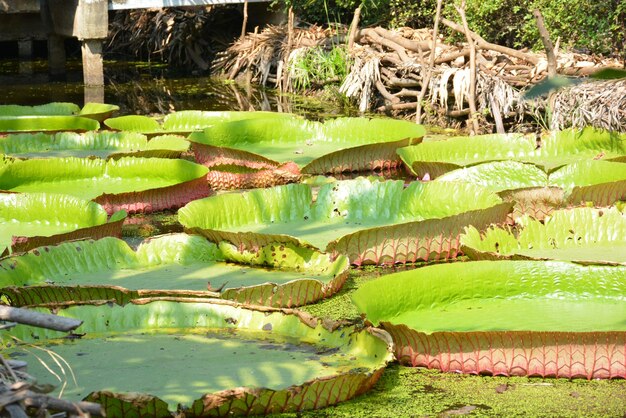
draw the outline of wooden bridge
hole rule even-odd
[[[86,86],[104,86],[102,51],[103,42],[108,32],[108,12],[117,10],[151,8],[204,6],[252,3],[267,3],[271,0],[0,0],[0,41],[18,41],[20,54],[27,55],[29,44],[32,49],[32,40],[48,40],[48,59],[51,74],[63,74],[65,70],[65,52],[63,38],[76,37],[82,42],[83,79]],[[266,11],[266,5],[262,5],[262,11]],[[256,11],[261,11],[257,6]]]

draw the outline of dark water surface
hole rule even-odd
[[[187,110],[266,110],[297,113],[316,118],[328,115],[339,115],[346,114],[345,110],[306,96],[279,95],[273,90],[258,88],[202,75],[194,75],[168,69],[166,65],[155,63],[119,61],[105,61],[104,66],[105,79],[104,102],[120,106],[119,115],[128,114],[166,114],[174,111]],[[81,61],[73,60],[67,62],[67,73],[63,80],[57,80],[49,75],[46,60],[23,61],[15,60],[0,60],[0,104],[34,105],[57,101],[75,103],[82,106],[85,100],[85,91],[82,82]]]

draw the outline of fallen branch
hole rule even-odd
[[[421,123],[422,102],[424,98],[430,82],[435,61],[435,48],[432,48],[430,54],[429,67],[422,70],[426,71],[418,99],[416,109],[416,123]],[[433,43],[435,43],[438,35],[438,27],[441,15],[442,3],[443,0],[438,0],[437,5],[433,31]]]
[[[26,309],[12,307],[0,305],[0,320],[5,321],[11,321],[23,324],[30,325],[53,330],[66,332],[74,329],[81,325],[83,321],[72,318],[61,317],[56,315],[40,313]]]
[[[535,9],[533,12],[534,17],[535,17],[540,37],[546,51],[547,60],[548,64],[548,76],[552,77],[556,75],[556,58],[553,45],[550,39],[550,35],[545,26],[543,17],[539,9]]]
[[[465,0],[462,0],[461,6],[454,6],[462,19],[464,31],[470,48],[470,74],[469,97],[470,119],[472,124],[472,128],[470,133],[475,135],[479,133],[479,126],[477,118],[476,103],[476,49],[472,35],[468,25],[465,13]]]
[[[485,41],[484,39],[474,32],[470,31],[470,36],[476,43],[479,48],[490,50],[512,56],[526,61],[536,65],[539,61],[539,58],[533,55],[525,53],[521,51],[495,44]],[[465,34],[464,27],[447,19],[443,18],[441,20],[443,24],[460,33]]]

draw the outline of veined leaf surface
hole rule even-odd
[[[258,118],[222,123],[206,128],[203,132],[190,135],[189,139],[201,152],[202,146],[221,147],[239,151],[246,154],[252,153],[270,160],[282,163],[293,161],[302,167],[302,172],[306,174],[339,173],[346,171],[362,171],[398,167],[401,163],[395,152],[397,148],[419,142],[425,133],[424,127],[410,122],[392,119],[340,118],[323,122],[308,121],[297,118]]]
[[[108,418],[124,417],[134,413],[138,416],[161,417],[184,412],[185,416],[246,415],[297,411],[328,406],[363,393],[375,383],[385,366],[392,358],[389,348],[390,340],[385,332],[373,329],[359,330],[349,326],[331,332],[312,318],[287,310],[254,311],[240,308],[224,301],[208,303],[180,303],[160,301],[141,305],[131,304],[124,306],[79,306],[61,310],[60,315],[79,318],[85,322],[77,331],[87,334],[78,340],[62,339],[63,334],[20,325],[10,333],[26,343],[54,344],[54,351],[66,360],[76,376],[77,385],[69,379],[64,391],[64,398],[71,400],[85,399],[103,404]],[[25,358],[31,366],[28,372],[38,377],[39,383],[55,383],[50,371],[30,355]],[[7,341],[10,351],[32,353],[34,348]]]
[[[33,106],[21,105],[0,105],[0,116],[54,116],[52,115],[64,116],[77,115],[80,111],[80,107],[74,103],[60,102],[52,102],[46,104]]]
[[[515,234],[508,228],[491,227],[481,233],[471,225],[461,237],[463,252],[475,259],[507,259],[516,258],[568,260],[589,263],[615,263],[626,264],[626,215],[613,206],[607,209],[579,208],[555,211],[541,222],[530,216],[522,217],[516,221],[523,227]]]
[[[456,240],[462,226],[455,223],[455,216],[464,213],[474,213],[462,224],[467,225],[472,217],[480,218],[482,212],[489,212],[488,219],[481,220],[481,224],[501,221],[511,207],[502,204],[500,198],[484,189],[463,183],[424,183],[415,182],[405,189],[403,181],[379,181],[359,178],[354,180],[334,182],[321,186],[314,203],[311,186],[296,184],[233,194],[225,194],[189,203],[179,211],[179,220],[185,227],[201,233],[216,242],[226,240],[247,247],[275,241],[296,243],[322,249],[344,248],[339,253],[347,254],[353,251],[362,256],[366,253],[375,250],[376,255],[366,257],[367,262],[388,262],[384,247],[395,247],[393,262],[407,262],[414,243],[400,243],[411,234],[413,240],[429,238],[433,246],[448,247],[434,238],[444,233]],[[442,223],[428,229],[429,237],[422,236],[414,230],[421,221],[439,219]],[[394,239],[390,239],[392,228],[385,231],[384,227],[395,228]],[[353,236],[366,231],[372,232],[364,235]],[[232,210],[232,208],[246,208],[246,210]],[[448,224],[455,226],[449,231]],[[345,237],[349,242],[341,241]]]
[[[626,135],[588,127],[582,130],[570,129],[552,132],[542,135],[539,148],[533,137],[516,134],[493,134],[468,137],[454,137],[440,141],[427,141],[420,144],[399,149],[398,153],[406,165],[421,179],[427,172],[432,179],[455,169],[496,161],[515,161],[533,164],[549,173],[557,168],[580,161],[597,160],[605,160],[626,161]]]
[[[44,132],[67,131],[87,131],[98,130],[100,126],[99,122],[95,120],[87,118],[75,116],[8,116],[0,118],[0,133],[27,132]]]
[[[389,275],[362,285],[352,296],[354,303],[375,324],[379,323],[392,334],[396,347],[396,356],[405,364],[474,373],[480,373],[599,378],[626,377],[626,299],[626,266],[588,266],[556,261],[476,261],[436,265]]]
[[[231,244],[223,242],[218,245],[208,242],[205,238],[183,234],[173,234],[151,239],[141,244],[135,253],[123,240],[107,238],[96,241],[77,241],[37,250],[0,261],[0,293],[4,293],[12,305],[22,306],[75,301],[113,300],[120,304],[144,297],[220,297],[248,304],[282,307],[294,307],[314,302],[339,290],[347,277],[349,262],[344,256],[331,261],[330,256],[314,250],[286,244],[269,245],[254,251],[241,251]]]
[[[0,193],[0,255],[12,249],[21,251],[34,247],[31,245],[59,242],[65,239],[76,239],[90,236],[99,237],[110,235],[119,235],[121,231],[121,224],[107,225],[107,213],[101,206],[93,202],[70,196],[41,193]],[[32,243],[26,244],[27,239]]]
[[[206,180],[207,168],[189,161],[154,158],[139,158],[127,157],[116,160],[83,159],[68,157],[13,162],[0,171],[0,189],[18,192],[38,192],[63,193],[87,199],[95,199],[104,206],[110,214],[122,208],[129,212],[142,211],[152,211],[178,207],[196,198],[205,197],[210,193]]]
[[[114,132],[102,131],[79,134],[72,132],[65,132],[53,134],[38,133],[34,134],[13,134],[0,138],[0,153],[21,159],[40,157],[88,157],[93,156],[101,158],[131,154],[135,156],[152,157],[178,156],[189,148],[189,143],[183,137],[173,136],[164,136],[156,137],[149,141],[143,134],[128,132]]]

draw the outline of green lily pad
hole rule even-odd
[[[45,104],[33,106],[19,105],[0,105],[0,117],[11,116],[66,116],[77,115],[80,111],[80,107],[74,103],[60,102],[54,102]]]
[[[509,228],[490,227],[482,233],[470,225],[461,237],[461,244],[464,253],[474,259],[553,259],[591,263],[609,263],[626,264],[626,215],[614,207],[607,209],[579,208],[556,211],[542,221],[527,216],[518,220],[522,227],[515,235]]]
[[[68,131],[85,131],[98,130],[100,126],[99,122],[95,120],[76,116],[8,116],[4,117],[0,117],[0,133],[25,132],[45,132]]]
[[[582,130],[572,129],[551,132],[542,136],[541,141],[541,147],[533,158],[527,160],[531,162],[550,172],[559,167],[585,160],[626,161],[626,135],[613,131],[606,131],[588,127]]]
[[[0,189],[18,192],[31,192],[44,191],[54,193],[62,193],[97,201],[110,213],[123,209],[130,213],[155,211],[180,207],[190,201],[210,194],[206,178],[207,168],[188,161],[157,158],[143,158],[125,157],[117,160],[83,159],[69,157],[18,161],[13,162],[0,171]]]
[[[475,136],[459,136],[440,141],[426,141],[419,144],[398,149],[397,153],[408,168],[417,176],[421,178],[427,174],[433,179],[449,171],[464,167],[492,161],[517,160],[535,152],[536,146],[536,141],[534,137],[520,134],[490,134]]]
[[[0,138],[0,153],[23,159],[40,157],[80,157],[117,158],[128,155],[143,157],[176,158],[189,149],[189,142],[182,137],[170,135],[156,137],[149,141],[144,135],[130,132],[103,132],[89,132],[81,134],[70,132],[64,132],[53,134],[38,133],[34,134],[13,134]]]
[[[123,240],[107,238],[96,241],[79,241],[48,247],[0,261],[0,291],[14,306],[35,305],[73,301],[113,300],[122,305],[131,300],[146,297],[178,296],[183,297],[220,297],[248,304],[282,307],[293,307],[315,302],[338,291],[347,277],[349,264],[346,256],[334,259],[317,251],[288,244],[267,245],[254,252],[240,250],[231,244],[223,242],[218,245],[208,242],[204,237],[174,234],[154,238],[140,245],[135,253]]]
[[[428,141],[420,144],[399,149],[398,153],[406,165],[421,179],[427,172],[432,179],[453,170],[494,161],[516,161],[534,164],[545,171],[550,172],[565,165],[588,160],[603,160],[626,161],[626,135],[588,127],[582,130],[570,129],[555,131],[542,135],[539,148],[533,137],[516,134],[502,135],[498,134],[467,137],[455,137],[440,141]]]
[[[120,236],[122,223],[125,217],[125,213],[116,213],[107,223],[107,213],[101,206],[96,203],[70,196],[41,193],[0,193],[0,254],[11,252],[21,252],[42,245],[57,243],[65,240],[91,237],[98,238],[108,236]]]
[[[396,357],[404,364],[468,373],[598,378],[624,378],[626,353],[626,266],[589,266],[557,261],[476,261],[470,262],[434,265],[410,271],[393,274],[365,283],[352,294],[353,301],[372,323],[379,324],[392,335],[396,348]]]
[[[446,173],[436,178],[434,182],[447,182],[452,181],[469,183],[479,185],[492,191],[496,192],[534,187],[545,187],[548,183],[548,176],[544,171],[532,164],[526,164],[515,161],[496,161],[457,169]]]
[[[273,112],[219,111],[198,111],[191,110],[171,113],[165,116],[161,125],[160,121],[151,117],[140,115],[129,115],[106,119],[103,123],[109,128],[122,131],[142,133],[150,136],[169,133],[184,134],[199,131],[214,124],[237,120],[260,118],[267,118],[271,119],[282,118],[298,118],[297,116],[289,114]]]
[[[81,339],[63,339],[65,334],[19,325],[9,332],[26,344],[8,341],[8,332],[1,335],[6,342],[4,353],[11,355],[28,354],[19,358],[29,363],[29,373],[37,377],[39,383],[53,383],[63,387],[63,399],[96,401],[102,404],[108,418],[132,416],[161,417],[184,414],[189,417],[251,415],[298,411],[329,406],[366,392],[378,379],[387,363],[392,360],[389,336],[383,331],[372,329],[359,330],[354,327],[344,327],[331,331],[303,313],[267,308],[261,311],[240,308],[225,301],[208,303],[180,303],[160,301],[141,305],[129,304],[125,306],[77,306],[62,310],[59,314],[82,319],[84,323],[76,332],[84,333]],[[42,348],[52,350],[65,361],[65,375]],[[52,373],[62,376],[66,383],[61,385]],[[67,367],[71,367],[75,381],[70,376]]]
[[[455,257],[457,239],[464,226],[472,223],[479,227],[504,220],[510,209],[510,204],[503,204],[498,196],[484,189],[464,183],[413,183],[405,190],[403,181],[381,181],[359,178],[354,180],[334,182],[321,186],[314,203],[311,186],[303,184],[295,184],[234,194],[224,194],[192,202],[179,210],[179,221],[186,227],[209,238],[213,243],[225,240],[244,247],[269,244],[273,242],[288,242],[347,255],[354,264],[375,263],[379,264],[412,262],[418,259],[433,259]]]
[[[555,187],[562,189],[567,200],[575,205],[589,200],[598,206],[608,206],[620,200],[626,199],[626,164],[618,162],[597,160],[585,160],[564,166],[554,171],[549,175],[533,165],[512,161],[490,162],[452,171],[437,178],[436,182],[456,181],[477,184],[497,192],[519,189]]]
[[[213,157],[215,148],[226,148],[231,153],[239,153],[239,159],[244,161],[261,158],[276,165],[292,161],[302,166],[302,174],[340,173],[347,171],[363,171],[397,167],[402,164],[396,153],[397,148],[420,142],[425,133],[424,127],[407,121],[378,118],[341,118],[320,122],[303,120],[298,118],[257,118],[216,124],[206,129],[201,133],[194,133],[189,136],[197,161],[206,165],[214,165],[220,163],[217,157]]]
[[[96,120],[102,123],[105,119],[110,118],[113,113],[119,110],[119,106],[115,105],[99,103],[86,103],[77,115]]]

